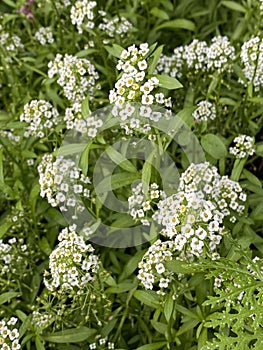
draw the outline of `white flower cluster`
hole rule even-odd
[[[209,54],[209,49],[207,43],[203,41],[199,41],[198,39],[194,39],[189,45],[186,45],[182,51],[182,58],[183,60],[186,64],[187,68],[193,70],[194,73],[203,72],[207,70],[207,61]]]
[[[98,28],[103,32],[107,34],[110,38],[115,38],[117,34],[118,35],[123,38],[125,34],[132,28],[132,24],[124,17],[116,17],[112,19],[108,19],[104,17],[103,19],[102,17],[102,22],[100,23]]]
[[[210,195],[213,189],[220,179],[221,178],[216,167],[207,162],[197,164],[191,163],[187,169],[181,174],[180,179],[178,190],[188,193],[191,192],[200,192],[198,191],[204,192],[206,196]]]
[[[174,49],[173,56],[169,56],[162,54],[159,59],[156,68],[156,73],[160,73],[162,74],[169,75],[174,78],[180,78],[183,76],[182,72],[183,70],[184,62],[182,58],[184,52],[184,48],[185,47],[181,46]]]
[[[142,182],[140,182],[132,188],[132,195],[128,199],[129,210],[129,214],[131,215],[134,220],[140,220],[143,225],[151,225],[147,217],[147,213],[151,212],[152,214],[153,207],[157,202],[165,197],[165,195],[163,191],[159,189],[159,186],[155,183],[151,184],[148,189],[148,193],[145,193],[143,187]]]
[[[163,74],[167,74],[173,77],[181,78],[184,73],[189,77],[194,77],[194,74],[209,72],[215,72],[222,73],[231,69],[232,63],[235,58],[235,48],[230,45],[229,39],[225,36],[219,36],[212,38],[210,47],[206,42],[195,39],[188,45],[176,47],[174,50],[173,56],[170,57],[163,54],[160,58],[156,68],[157,72]]]
[[[0,320],[0,346],[2,350],[17,350],[21,348],[21,346],[19,342],[19,333],[18,329],[14,326],[17,324],[18,320],[16,317],[12,317],[8,320],[4,319]]]
[[[36,136],[42,138],[48,134],[49,132],[53,130],[55,125],[57,125],[61,122],[61,118],[59,116],[57,109],[53,107],[50,103],[44,100],[33,100],[24,106],[24,112],[20,116],[20,121],[29,124],[26,128],[24,135],[25,137]]]
[[[0,268],[1,266],[0,276],[5,276],[5,280],[7,280],[6,275],[9,273],[14,274],[18,274],[20,273],[20,269],[23,265],[24,268],[27,264],[22,254],[26,253],[28,249],[27,245],[24,243],[24,239],[23,238],[17,239],[15,237],[11,238],[6,242],[4,242],[1,238],[0,243]]]
[[[164,263],[172,260],[173,258],[174,245],[173,241],[162,242],[159,238],[147,251],[138,265],[139,269],[137,277],[145,288],[146,289],[153,289],[154,284],[158,283],[159,289],[167,288],[171,280],[173,274],[165,269]]]
[[[228,178],[228,176],[220,176],[216,168],[206,161],[205,163],[193,164],[190,165],[181,176],[178,190],[188,193],[193,192],[201,192],[206,198],[214,203],[219,211],[223,214],[225,219],[230,216],[229,220],[232,222],[236,222],[236,215],[239,215],[243,213],[245,208],[244,203],[247,197],[239,183]]]
[[[260,271],[260,274],[263,274],[263,259],[257,256],[255,256],[252,260],[252,264],[248,264],[247,267],[247,269],[256,280]]]
[[[259,0],[260,4],[260,10],[263,11],[263,0]]]
[[[198,102],[197,107],[194,111],[192,115],[197,123],[201,121],[203,121],[214,120],[216,117],[216,109],[214,105],[210,102],[206,100],[201,100],[203,101]]]
[[[230,147],[229,150],[230,154],[232,154],[237,158],[241,159],[246,157],[250,155],[250,156],[254,154],[255,152],[254,144],[254,140],[253,137],[246,135],[238,135],[233,141],[235,145],[233,146],[235,147]]]
[[[212,71],[218,71],[218,73],[222,73],[230,70],[232,63],[236,56],[235,55],[235,49],[230,43],[228,37],[224,36],[218,36],[213,38],[207,54],[207,68]]]
[[[83,134],[87,134],[90,137],[95,137],[97,133],[99,128],[103,125],[103,121],[100,119],[96,119],[96,117],[95,116],[83,117],[82,111],[81,108],[81,103],[77,102],[75,103],[74,103],[72,107],[68,107],[65,112],[65,114],[64,121],[65,119],[67,129],[73,129]]]
[[[21,138],[21,136],[19,135],[15,135],[14,133],[14,129],[9,129],[11,130],[6,131],[8,130],[0,130],[0,136],[4,138],[7,138],[10,142],[14,144],[15,143],[16,143],[20,142]],[[1,147],[3,145],[0,145],[0,149]]]
[[[66,98],[70,101],[75,102],[79,102],[83,100],[87,95],[91,96],[95,93],[95,89],[99,89],[99,86],[95,86],[97,79],[98,81],[99,76],[93,64],[89,60],[82,58],[78,58],[74,56],[66,54],[65,55],[57,54],[54,61],[50,61],[48,64],[48,77],[52,78],[56,75],[58,75],[57,83],[63,88],[64,94]]]
[[[260,37],[256,36],[250,39],[243,44],[241,48],[241,52],[240,56],[242,64],[244,65],[243,72],[247,80],[248,81],[243,81],[242,79],[238,80],[247,87],[251,82],[256,90],[254,91],[258,91],[263,85],[263,41]]]
[[[224,229],[223,224],[223,215],[211,201],[204,199],[200,192],[199,193],[193,192],[188,193],[182,192],[177,193],[168,197],[158,203],[158,211],[152,216],[156,221],[165,227],[160,233],[174,242],[174,249],[180,259],[192,260],[196,257],[205,256],[214,252],[221,241]]]
[[[9,33],[3,32],[1,33],[0,34],[0,44],[1,48],[10,53],[17,54],[20,49],[24,49],[24,46],[20,38],[16,34],[12,35]],[[11,57],[7,57],[6,60],[6,61],[10,62],[12,61]]]
[[[86,244],[82,236],[78,236],[75,231],[77,225],[73,225],[68,228],[64,228],[60,233],[58,237],[59,243],[56,249],[55,248],[49,257],[49,266],[50,272],[45,272],[44,282],[49,291],[57,291],[62,293],[77,289],[80,293],[86,293],[86,288],[88,288],[89,284],[95,280],[100,267],[100,262],[98,256],[94,254],[94,249],[90,244]]]
[[[81,196],[88,198],[91,192],[86,188],[86,184],[90,184],[90,179],[82,174],[80,169],[79,169],[72,160],[64,158],[62,155],[58,157],[54,160],[52,154],[45,154],[43,157],[38,167],[40,188],[40,197],[46,197],[49,203],[54,207],[59,205],[61,211],[68,211],[69,208],[75,208],[75,210],[80,212],[85,209],[84,205],[77,200],[76,197]]]
[[[245,208],[246,195],[242,190],[241,186],[236,182],[231,180],[226,176],[220,176],[216,168],[206,161],[205,163],[191,164],[181,176],[179,185],[178,192],[161,200],[157,204],[158,210],[152,215],[152,219],[157,221],[163,228],[160,232],[164,238],[158,240],[148,249],[139,265],[139,271],[138,278],[147,290],[152,288],[158,281],[159,293],[163,293],[162,289],[167,288],[172,278],[173,274],[167,270],[163,262],[175,259],[190,261],[200,257],[204,257],[208,255],[215,259],[219,257],[217,250],[225,231],[224,220],[231,214],[230,221],[233,222],[236,220],[236,214],[242,214]],[[138,190],[139,203],[143,203],[143,197]],[[136,205],[136,196],[131,199]],[[145,214],[141,211],[138,216]]]
[[[83,33],[83,27],[86,28],[94,28],[94,10],[93,10],[97,5],[96,1],[82,0],[77,0],[71,8],[71,11],[70,15],[71,21],[72,24],[77,26],[78,31],[79,35]]]
[[[109,349],[107,350],[115,349],[115,344],[112,342],[107,342],[107,339],[105,338],[100,338],[98,341],[90,344],[89,347],[90,350],[94,349],[98,349],[98,350],[102,349],[104,350]]]
[[[147,55],[149,52],[149,48],[147,43],[142,43],[138,48],[134,45],[133,45],[122,51],[117,67],[118,70],[121,71],[121,76],[115,84],[115,89],[110,90],[109,99],[111,103],[118,107],[122,107],[127,102],[139,102],[146,106],[156,103],[165,107],[171,107],[171,98],[165,98],[163,93],[156,93],[155,91],[158,86],[159,88],[159,80],[155,77],[147,78],[147,70],[148,66],[147,59]]]
[[[34,324],[37,328],[39,333],[41,333],[43,329],[47,328],[52,322],[52,318],[53,318],[51,314],[43,314],[38,311],[33,311],[32,316],[32,324]]]
[[[35,39],[39,41],[41,45],[45,46],[45,45],[53,43],[54,41],[52,29],[51,27],[40,27],[38,31],[35,34]]]

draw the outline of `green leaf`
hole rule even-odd
[[[106,291],[106,293],[117,294],[126,292],[131,290],[137,286],[137,284],[130,282],[123,282],[116,285],[117,286],[109,287]]]
[[[96,184],[96,191],[97,195],[101,195],[112,190],[116,190],[117,189],[131,184],[135,181],[139,179],[140,179],[140,177],[139,173],[130,173],[125,172],[121,173],[115,174],[105,177],[100,183]]]
[[[4,179],[3,168],[3,150],[1,147],[0,152],[0,182],[3,183],[4,183]]]
[[[9,0],[3,0],[3,2],[7,4],[7,5],[11,7],[16,8],[16,5],[13,1]]]
[[[118,320],[117,318],[111,320],[101,329],[100,333],[103,338],[107,337],[114,328]]]
[[[65,145],[59,148],[58,152],[57,153],[58,156],[65,156],[83,152],[86,146],[86,144],[81,144],[77,143],[75,144],[71,144]]]
[[[201,139],[201,144],[204,150],[215,159],[221,159],[226,157],[228,152],[227,151],[226,147],[222,140],[216,135],[212,134],[205,134]]]
[[[110,55],[111,55],[117,58],[120,58],[120,56],[122,52],[125,49],[119,45],[115,44],[111,45],[113,46],[104,46],[104,47]]]
[[[183,85],[175,78],[169,77],[171,76],[163,75],[156,75],[159,81],[159,86],[167,89],[170,90],[178,89],[183,87]]]
[[[66,330],[57,332],[43,337],[44,340],[47,341],[55,343],[72,343],[81,342],[86,340],[98,332],[94,329],[88,328],[84,326],[83,327],[77,328],[68,329]]]
[[[172,261],[164,263],[168,270],[174,272],[178,274],[178,273],[183,274],[191,273],[196,271],[197,270],[190,265],[185,263],[179,260],[174,260]]]
[[[246,158],[242,159],[236,159],[234,163],[234,164],[230,178],[234,181],[238,181],[245,165],[247,160]]]
[[[43,236],[40,241],[39,243],[39,247],[41,251],[47,255],[49,255],[52,251],[52,250],[46,237],[44,236]]]
[[[40,191],[40,186],[38,182],[37,184],[33,185],[33,186],[30,192],[29,197],[29,201],[33,214],[35,211],[36,204]]]
[[[136,299],[140,301],[146,305],[151,307],[153,308],[157,308],[161,305],[159,305],[159,300],[158,296],[155,292],[151,291],[149,291],[137,290],[136,292],[135,290],[134,296]]]
[[[20,293],[16,292],[7,292],[0,295],[0,305],[4,304],[4,303],[8,302],[12,299],[20,295]]]
[[[145,250],[144,250],[137,252],[136,255],[130,258],[127,263],[124,267],[122,273],[119,278],[119,281],[121,281],[128,277],[137,269],[138,265],[138,264],[142,259],[143,255],[145,254]]]
[[[167,331],[168,325],[164,323],[155,321],[156,320],[152,320],[150,321],[155,330],[161,334],[165,335],[165,334]]]
[[[184,315],[189,317],[191,319],[195,319],[200,320],[200,317],[197,315],[198,314],[185,307],[179,304],[175,304],[175,309],[177,310]]]
[[[156,66],[162,53],[164,45],[162,45],[158,47],[154,52],[152,58],[151,56],[151,60],[148,66],[148,72],[149,74],[153,74]]]
[[[243,169],[243,173],[245,177],[246,177],[248,181],[257,186],[261,188],[262,186],[261,181],[253,174],[247,170],[245,169]]]
[[[237,11],[244,13],[246,13],[246,10],[242,5],[235,1],[222,1],[221,4],[226,7],[232,10]]]
[[[110,158],[114,163],[118,165],[124,170],[128,172],[132,172],[133,173],[137,172],[137,168],[123,155],[116,150],[111,146],[109,146],[108,148],[107,146],[106,152]]]
[[[191,31],[195,31],[196,28],[195,23],[189,20],[185,19],[173,19],[175,20],[167,21],[165,22],[155,28],[156,31],[163,29],[169,28],[170,29],[185,29]]]
[[[35,340],[36,348],[38,350],[45,350],[45,347],[42,342],[39,336],[36,336]]]
[[[164,309],[164,315],[167,322],[169,322],[173,312],[174,304],[174,300],[172,299],[172,295],[168,295],[168,297],[165,302]]]
[[[7,222],[3,223],[0,227],[0,239],[3,237],[12,225],[12,222]]]
[[[89,153],[91,148],[93,144],[93,140],[90,140],[81,154],[78,166],[81,168],[84,175],[87,175],[89,166]]]
[[[83,116],[86,117],[90,115],[91,113],[89,106],[89,97],[87,97],[82,101],[81,106],[81,111]]]
[[[169,16],[165,11],[160,9],[156,7],[153,7],[150,12],[152,15],[158,18],[166,20],[169,20]]]
[[[151,161],[152,157],[151,156],[148,158],[151,158],[150,161],[146,161],[143,166],[142,173],[142,184],[144,193],[148,193],[149,186],[151,178],[151,172],[152,168]]]
[[[261,143],[257,143],[256,146],[256,155],[261,156],[259,157],[263,157],[263,142],[259,142]]]
[[[158,342],[154,343],[147,345],[140,346],[140,347],[135,350],[156,350],[161,348],[166,345],[167,345],[167,342]]]

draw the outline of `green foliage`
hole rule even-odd
[[[90,24],[79,26],[73,23],[71,16],[77,1],[51,0],[23,1],[2,0],[0,4],[0,287],[0,322],[16,316],[20,347],[29,350],[60,349],[67,350],[92,349],[181,350],[233,350],[262,349],[263,257],[262,225],[263,221],[262,157],[263,153],[263,106],[262,62],[259,57],[263,44],[253,44],[254,58],[243,61],[242,46],[255,36],[262,42],[263,4],[258,0],[227,1],[207,0],[160,0],[98,1]],[[178,253],[174,250],[171,260],[163,263],[169,282],[158,293],[155,284],[152,289],[145,289],[138,278],[140,262],[157,240],[166,241],[160,232],[165,227],[151,218],[157,212],[161,190],[176,194],[180,176],[194,159],[196,163],[207,161],[218,169],[219,174],[238,182],[247,196],[240,214],[227,221],[215,257],[207,245],[206,255],[178,259]],[[120,89],[119,96],[129,95],[114,84],[125,74],[120,63],[124,49],[138,47],[147,42],[149,50],[143,58],[147,63],[144,80],[158,78],[156,92],[169,105],[172,117],[156,121],[152,114],[145,125],[128,129],[122,126],[126,116],[116,122],[108,109],[110,89]],[[96,278],[88,280],[85,293],[75,285],[70,291],[50,290],[45,282],[52,252],[57,248],[61,231],[72,224],[72,215],[78,219],[78,231],[92,246],[102,265]],[[43,194],[43,185],[60,185],[58,173],[67,174],[61,164],[41,182],[39,167],[45,154],[71,159],[78,167],[76,184],[84,191],[75,196],[77,202],[67,211]],[[66,97],[63,84],[48,72],[57,55],[71,55],[80,61],[86,59],[98,74],[93,87],[81,81],[85,99],[71,101]],[[25,134],[27,127],[38,128],[21,116],[25,105],[33,100],[46,100],[58,111],[57,123],[45,129],[43,137]],[[209,48],[213,38],[227,36],[236,55],[215,64],[195,56],[193,40],[197,39]],[[143,196],[142,203],[149,208],[134,220],[129,214],[128,203],[133,187],[142,181]],[[236,137],[243,134],[253,137],[253,153],[238,159],[230,150]],[[103,120],[103,127],[94,127],[92,137],[77,131],[70,123],[88,120],[92,124],[92,117]],[[36,34],[43,28],[49,27],[52,40],[41,43]],[[194,114],[202,100],[210,103],[206,116]],[[135,90],[140,99],[144,93],[134,82],[124,88]],[[69,263],[73,275],[77,257]],[[133,121],[135,126],[141,105],[135,105],[137,114]],[[73,87],[77,73],[73,71],[71,83]],[[251,77],[244,69],[250,63]],[[218,59],[226,57],[224,52],[219,52]],[[216,118],[209,116],[213,106]],[[70,63],[65,74],[70,76]],[[78,111],[71,110],[79,102]],[[179,224],[177,235],[185,223]],[[155,112],[163,109],[159,103]],[[158,190],[150,187],[154,184],[158,185]],[[57,193],[52,193],[50,198],[56,198]],[[211,52],[217,54],[218,47]]]

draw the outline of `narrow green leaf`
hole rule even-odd
[[[137,252],[135,256],[131,257],[125,266],[124,265],[123,271],[119,278],[119,281],[121,281],[128,277],[137,269],[138,265],[138,264],[142,259],[143,255],[145,254],[145,250],[144,250]]]
[[[191,31],[195,31],[196,28],[195,23],[189,20],[181,18],[182,19],[176,19],[169,21],[167,21],[156,27],[155,30],[157,31],[161,29],[167,29],[165,28],[176,29],[185,29]]]
[[[82,101],[81,106],[81,111],[83,116],[86,117],[90,115],[91,113],[89,106],[89,98],[87,97]]]
[[[81,342],[96,334],[97,331],[94,329],[88,328],[84,326],[83,327],[77,328],[68,329],[66,330],[57,332],[43,337],[44,340],[55,343],[70,343]]]
[[[152,15],[158,18],[166,20],[169,20],[169,16],[165,11],[160,9],[156,7],[153,7],[150,12]]]
[[[14,2],[10,0],[3,0],[3,2],[7,4],[7,5],[11,7],[16,8],[16,6],[15,2]]]
[[[151,61],[148,66],[148,72],[149,74],[153,74],[160,57],[163,49],[164,45],[162,45],[158,47],[154,52],[153,56],[151,57]]]
[[[246,10],[242,5],[235,1],[222,1],[221,4],[226,7],[232,10],[244,13],[246,13]]]
[[[20,293],[16,292],[7,292],[0,295],[0,305],[1,305],[20,295]]]
[[[173,312],[174,304],[174,300],[172,299],[172,295],[168,295],[168,297],[165,302],[164,309],[164,315],[167,322],[169,322]]]
[[[3,150],[1,147],[0,152],[0,182],[3,183],[4,183],[4,179],[3,168]]]
[[[152,168],[151,161],[146,161],[143,166],[142,173],[142,184],[144,193],[148,193],[149,186],[151,178],[151,172]]]
[[[110,55],[111,55],[117,58],[120,58],[120,56],[122,52],[125,49],[119,45],[115,44],[111,45],[113,46],[104,46],[104,47]]]
[[[238,181],[240,177],[247,160],[246,158],[242,159],[236,159],[234,163],[234,164],[230,178],[234,181]]]
[[[221,139],[216,135],[212,134],[205,134],[201,139],[201,144],[204,150],[215,159],[221,159],[226,157],[227,155],[227,150],[225,145]]]
[[[137,284],[130,282],[123,282],[116,285],[117,286],[109,287],[106,291],[106,293],[117,294],[126,292],[131,290],[137,286]]]
[[[151,320],[151,323],[154,329],[161,334],[166,335],[164,334],[168,332],[167,331],[168,325],[164,323],[155,321],[156,320]]]
[[[153,308],[158,308],[159,306],[159,299],[156,293],[151,291],[149,291],[137,290],[136,292],[135,290],[134,296],[136,299],[149,306]]]
[[[72,155],[78,153],[82,153],[84,150],[86,146],[86,144],[81,144],[77,143],[75,144],[71,144],[65,145],[59,148],[57,156],[63,156]]]
[[[0,227],[0,239],[3,237],[12,225],[12,222],[7,222],[3,223]]]
[[[45,347],[42,342],[39,336],[36,336],[35,340],[36,348],[38,350],[45,350]]]
[[[107,146],[106,152],[110,158],[114,163],[118,165],[124,170],[128,172],[133,172],[131,173],[137,172],[137,168],[123,155],[116,150],[111,146],[109,146],[108,148]]]
[[[90,141],[89,141],[82,153],[80,157],[79,164],[78,164],[80,168],[81,168],[84,175],[87,175],[89,166],[89,154],[91,147],[93,143],[93,140],[92,140]]]
[[[141,346],[135,350],[156,350],[161,348],[166,345],[167,345],[167,342],[157,342],[155,343],[154,343],[146,345]]]
[[[263,142],[260,142],[256,144],[256,155],[261,156],[259,157],[263,157]]]
[[[100,333],[103,338],[107,337],[114,328],[118,320],[117,318],[111,320],[101,329]]]
[[[245,169],[243,169],[243,173],[247,179],[248,181],[257,186],[261,188],[262,186],[261,181],[253,174],[247,170]]]
[[[178,273],[183,274],[191,273],[196,271],[197,270],[190,265],[183,262],[179,260],[174,260],[166,263],[165,262],[165,266],[166,266],[168,270],[174,272],[178,274]]]
[[[40,241],[39,243],[39,247],[41,251],[47,255],[49,255],[52,251],[52,250],[46,237],[44,236],[43,236]]]
[[[165,75],[156,75],[157,79],[158,77],[160,87],[167,88],[165,89],[172,90],[181,88],[184,86],[175,78],[173,78],[169,76]]]
[[[106,177],[100,182],[96,185],[96,192],[97,194],[101,194],[111,191],[109,190],[114,190],[128,185],[139,179],[140,179],[140,177],[139,173],[130,173],[124,172],[122,173],[114,174]]]
[[[177,310],[184,315],[185,315],[192,319],[198,319],[199,321],[200,317],[195,312],[179,304],[175,304],[175,309]]]

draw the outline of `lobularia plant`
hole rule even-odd
[[[262,28],[262,0],[224,1],[161,1],[17,0],[3,0],[0,4],[0,274],[0,349],[54,350],[94,349],[145,350],[209,350],[262,349],[262,258],[263,254],[262,223],[262,154]]]

